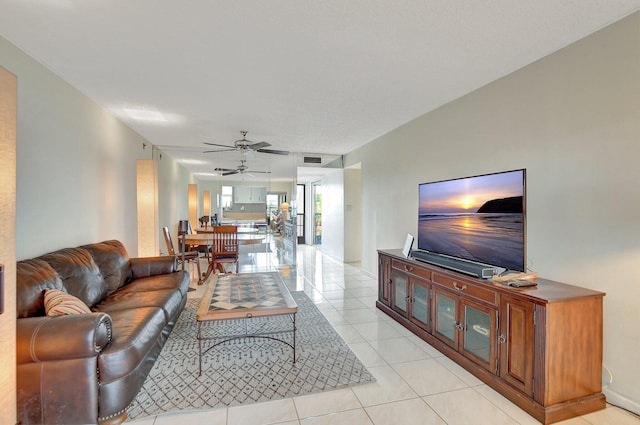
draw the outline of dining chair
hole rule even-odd
[[[176,251],[174,248],[171,236],[168,227],[164,226],[162,229],[166,244],[169,255],[173,255],[177,257],[178,265],[182,264],[183,257],[182,250]],[[198,274],[198,280],[202,275],[200,265],[200,256],[199,252],[195,251],[184,251],[184,262],[189,263],[195,263],[197,268]]]
[[[210,256],[211,246],[199,245],[186,245],[186,251],[196,251],[201,254],[204,253],[208,262]],[[191,235],[194,233],[190,221],[186,220],[182,220],[180,221],[179,230],[183,225],[182,222],[184,222],[184,226],[187,230],[187,234]],[[177,236],[181,236],[183,234],[179,231]]]
[[[223,263],[235,263],[236,274],[239,270],[238,237],[237,226],[231,225],[222,225],[220,226],[215,226],[213,229],[214,238],[211,252],[214,271],[220,264],[221,268]]]

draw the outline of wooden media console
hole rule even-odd
[[[379,255],[379,293],[377,307],[544,424],[549,424],[605,408],[605,398],[602,391],[603,292],[596,291],[539,278],[537,286],[517,288],[507,286],[502,283],[474,278],[405,257],[400,250],[380,250]]]

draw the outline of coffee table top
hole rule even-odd
[[[201,301],[197,314],[196,321],[202,321],[245,318],[285,314],[294,314],[299,309],[277,271],[269,273],[252,273],[230,274],[222,276],[217,276],[209,282]]]

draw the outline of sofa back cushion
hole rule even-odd
[[[62,289],[63,285],[55,269],[49,265],[46,261],[39,259],[29,259],[16,262],[16,297],[17,317],[19,318],[45,315],[44,302],[44,293],[45,289]]]
[[[81,248],[66,248],[38,257],[38,258],[47,262],[55,269],[58,274],[67,293],[73,295],[81,300],[89,307],[93,306],[106,297],[107,291],[107,286],[103,277],[91,254],[88,250]]]
[[[106,284],[108,296],[127,283],[132,280],[132,272],[127,252],[123,244],[116,240],[110,240],[108,241],[86,245],[79,247],[85,249],[90,252],[94,260],[101,272]]]

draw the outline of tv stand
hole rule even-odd
[[[461,273],[474,277],[484,279],[490,279],[495,275],[502,273],[506,269],[484,264],[447,256],[426,251],[418,250],[411,251],[411,256],[417,260],[423,262],[438,266]]]
[[[521,288],[506,286],[502,283],[471,277],[406,257],[398,250],[378,250],[379,260],[378,278],[379,286],[378,308],[544,424],[549,424],[605,408],[605,398],[602,392],[602,342],[603,334],[602,301],[605,293],[538,278],[537,286]]]

